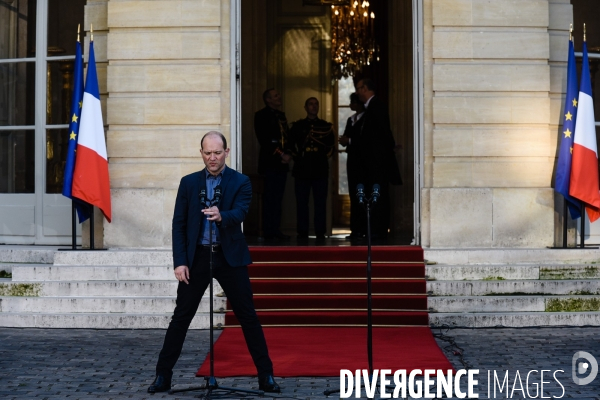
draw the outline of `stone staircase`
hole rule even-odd
[[[0,326],[11,327],[130,329],[167,328],[174,306],[177,283],[173,275],[170,251],[164,250],[148,251],[54,252],[50,255],[42,251],[26,256],[22,250],[22,257],[14,257],[0,250],[0,270],[12,272],[12,279],[0,279]],[[208,290],[191,325],[191,329],[207,329],[209,325]],[[215,296],[213,305],[215,312],[215,325],[223,324],[226,298]],[[215,294],[223,291],[215,281]],[[18,263],[14,260],[24,260],[28,263]]]
[[[0,278],[0,327],[17,327],[132,329],[166,328],[175,304],[176,282],[173,276],[170,250],[122,250],[74,252],[59,252],[54,248],[15,246],[0,246],[0,269],[12,273],[12,278]],[[591,325],[600,326],[600,250],[582,250],[517,249],[439,250],[425,250],[425,257],[431,264],[426,266],[429,316],[429,324],[437,326],[444,324],[463,327]],[[206,295],[192,324],[192,329],[205,329],[209,327],[208,304]],[[226,297],[215,297],[215,325],[224,324]],[[215,294],[222,291],[215,283]]]
[[[568,326],[600,325],[600,252],[596,250],[553,250],[549,249],[529,250],[426,250],[425,258],[430,262],[426,267],[429,316],[430,325],[444,325],[465,327],[528,326]]]

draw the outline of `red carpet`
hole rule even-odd
[[[301,376],[339,376],[340,369],[368,369],[367,348],[367,318],[366,247],[307,247],[264,247],[250,247],[253,263],[249,268],[256,310],[264,329],[276,376],[290,377]],[[427,298],[423,249],[417,246],[377,246],[372,249],[373,360],[375,369],[407,370],[420,369],[447,369],[452,367],[436,343],[428,326]],[[216,377],[251,376],[257,374],[236,318],[230,310],[225,315],[225,329],[215,344],[215,373]],[[196,375],[205,376],[209,374],[208,357]]]
[[[341,369],[355,370],[360,369],[368,369],[368,361],[366,347],[366,328],[265,328],[264,331],[274,365],[274,375],[280,377],[320,376],[329,377],[339,376]],[[441,369],[445,370],[453,368],[436,343],[428,327],[407,327],[403,328],[373,328],[373,363],[375,369],[407,370],[420,369]],[[240,328],[226,328],[215,344],[215,377],[256,376],[256,370],[249,354]],[[208,356],[196,376],[209,376],[209,361]]]
[[[249,269],[257,314],[264,327],[300,326],[305,327],[356,326],[366,326],[367,289],[366,278],[367,247],[363,246],[320,246],[282,247],[264,246],[250,248],[253,261]],[[377,246],[372,248],[373,325],[381,327],[428,326],[428,321],[425,270],[422,248],[417,246]],[[236,327],[240,324],[230,310],[225,317],[225,327]]]

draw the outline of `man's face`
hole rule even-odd
[[[270,90],[270,95],[266,100],[267,103],[269,107],[276,109],[280,108],[282,105],[282,100],[281,96],[276,90],[272,90],[271,92]]]
[[[365,103],[368,99],[368,90],[366,86],[364,85],[362,80],[361,80],[357,83],[356,88],[356,92],[361,102]]]
[[[351,101],[349,106],[351,110],[357,112],[355,111],[362,110],[362,104],[359,103],[354,101]]]
[[[219,174],[225,168],[225,160],[229,153],[229,149],[224,149],[223,142],[220,137],[212,135],[205,137],[200,151],[204,162],[209,172],[213,175]]]
[[[319,103],[317,99],[309,99],[306,104],[305,107],[307,114],[310,118],[316,118],[318,114],[319,110]]]

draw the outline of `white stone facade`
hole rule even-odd
[[[538,248],[553,245],[560,225],[552,182],[565,82],[568,29],[573,10],[568,0],[421,0],[423,5],[424,59],[424,120],[423,143],[424,163],[421,212],[421,244],[427,248],[522,247]],[[113,205],[113,224],[104,224],[103,246],[112,247],[170,247],[170,224],[176,189],[181,176],[203,167],[197,150],[202,134],[215,128],[231,138],[230,0],[173,0],[169,1],[95,0],[86,5],[86,27],[93,23],[100,84],[108,129],[107,135]]]

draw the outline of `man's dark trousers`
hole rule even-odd
[[[228,265],[221,251],[213,252],[213,262],[214,266],[213,275],[225,292],[235,314],[241,325],[249,351],[257,368],[259,378],[273,374],[273,367],[270,359],[263,331],[254,309],[252,292],[247,267],[232,267]],[[195,315],[203,295],[209,284],[209,262],[210,250],[199,245],[195,254],[193,266],[190,270],[190,279],[188,284],[180,282],[178,287],[176,308],[166,334],[163,348],[160,353],[156,369],[157,374],[163,374],[167,377],[172,377],[172,370],[180,355],[188,328]]]
[[[328,178],[308,179],[295,178],[295,191],[297,207],[297,232],[300,234],[308,234],[309,228],[309,201],[311,188],[313,192],[314,206],[314,226],[315,234],[322,235],[326,233],[326,204],[328,185]]]
[[[279,170],[275,171],[267,171],[264,176],[263,212],[263,226],[264,236],[267,238],[272,238],[280,234],[280,230],[282,214],[282,205],[288,172],[287,170]]]

